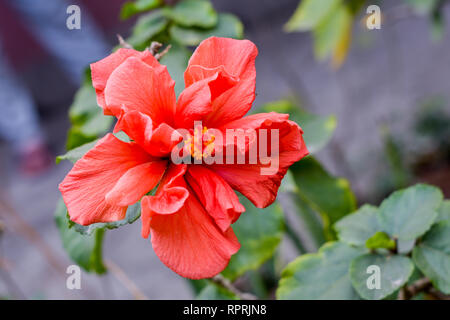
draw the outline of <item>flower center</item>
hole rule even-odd
[[[201,127],[195,127],[193,133],[193,135],[191,134],[186,138],[184,147],[189,154],[195,159],[198,160],[211,156],[213,154],[215,137],[212,133],[208,132],[208,128],[204,126],[202,130]]]

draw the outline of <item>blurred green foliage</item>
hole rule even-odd
[[[365,23],[368,16],[363,9],[375,3],[364,0],[302,0],[289,20],[285,25],[285,31],[290,32],[298,31],[305,32],[311,32],[314,43],[314,51],[316,58],[320,61],[331,58],[333,67],[339,67],[345,60],[351,45],[352,34],[353,26],[358,19],[358,16],[363,16],[362,22],[365,28]],[[416,14],[428,16],[431,22],[431,32],[433,39],[438,40],[442,38],[444,30],[443,9],[443,5],[446,0],[403,0]],[[383,1],[375,2],[383,8]],[[381,18],[386,15],[382,8]]]

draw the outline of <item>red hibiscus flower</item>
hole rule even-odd
[[[59,186],[71,220],[82,225],[124,219],[127,207],[141,200],[142,236],[146,238],[151,234],[152,246],[162,262],[178,274],[192,279],[209,278],[221,272],[227,265],[231,256],[238,251],[240,245],[231,227],[245,209],[239,201],[234,189],[247,197],[256,207],[263,208],[274,202],[282,179],[290,165],[308,154],[299,125],[287,119],[289,115],[270,112],[246,116],[255,97],[255,69],[256,47],[251,41],[212,37],[202,42],[193,54],[184,75],[185,89],[176,100],[174,84],[165,66],[161,65],[148,51],[141,52],[130,49],[120,49],[106,58],[91,65],[92,79],[97,95],[97,100],[104,113],[119,118],[114,131],[123,131],[129,136],[130,142],[120,140],[109,133],[78,161]],[[261,131],[276,129],[278,139],[269,143],[257,136],[245,140],[244,148],[237,146],[235,140],[215,144],[224,150],[231,144],[233,150],[247,158],[252,145],[264,143],[277,148],[277,169],[269,174],[261,174],[261,170],[268,165],[259,160],[255,163],[175,163],[171,155],[182,140],[190,152],[189,156],[199,161],[214,143],[214,135],[196,146],[190,141],[198,132],[194,127],[194,121],[202,121],[203,134],[213,128],[220,133],[231,129]],[[192,134],[185,142],[180,134],[183,128]],[[156,187],[155,195],[147,195]]]

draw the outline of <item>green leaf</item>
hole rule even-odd
[[[425,0],[427,1],[421,0],[403,0],[406,2],[418,13],[421,14],[431,14],[431,13],[436,6],[438,4],[439,0]]]
[[[437,211],[442,201],[443,196],[441,191],[435,187],[423,184],[417,184],[417,185],[392,193],[388,198],[384,200],[380,206],[378,219],[381,229],[393,237],[403,240],[412,240],[422,235],[428,230],[435,220],[438,214]]]
[[[214,28],[210,29],[192,28],[188,28],[177,25],[172,25],[169,31],[171,37],[175,40],[184,45],[189,46],[195,46],[199,44],[203,40],[212,36],[232,38],[239,39],[243,39],[243,26],[240,20],[235,16],[231,14],[219,14],[218,19],[218,23]]]
[[[445,31],[445,19],[444,14],[442,10],[443,9],[438,6],[433,10],[431,17],[431,33],[433,41],[437,42],[442,41]]]
[[[330,141],[337,126],[337,121],[335,115],[321,116],[310,113],[298,107],[292,102],[288,100],[281,100],[279,101],[273,102],[263,105],[262,108],[265,112],[269,112],[273,111],[281,113],[287,113],[290,115],[290,119],[300,125],[304,132],[303,137],[309,152],[313,154],[320,150]]]
[[[85,122],[84,124],[79,127],[80,131],[87,136],[93,136],[97,137],[107,132],[111,127],[115,119],[111,116],[105,116],[99,107],[96,112],[91,115]]]
[[[408,255],[413,249],[415,245],[416,241],[415,239],[411,240],[397,240],[396,246],[396,250],[398,254]]]
[[[95,140],[95,141],[90,142],[83,145],[70,150],[65,154],[56,157],[56,164],[60,163],[60,161],[64,160],[68,160],[74,163],[83,157],[89,150],[93,148],[98,141],[99,140]]]
[[[323,222],[319,214],[314,210],[301,198],[297,192],[289,192],[285,194],[279,193],[279,201],[285,213],[293,211],[297,217],[298,223],[298,231],[292,226],[286,226],[287,231],[289,236],[289,228],[291,228],[300,242],[300,244],[295,243],[302,253],[311,252],[316,252],[320,246],[326,242],[324,230]],[[295,238],[292,240],[296,241],[298,239]]]
[[[80,124],[84,123],[87,117],[93,114],[98,110],[103,110],[97,105],[95,89],[92,86],[90,82],[85,82],[79,89],[75,94],[73,102],[69,109],[69,117],[72,123],[76,124]]]
[[[368,205],[364,205],[352,214],[346,216],[337,222],[334,227],[338,235],[339,240],[351,245],[364,246],[367,240],[375,234],[379,229],[377,218],[378,209],[374,206]]]
[[[135,14],[151,10],[160,6],[164,3],[163,0],[138,0],[134,1],[130,1],[123,4],[120,14],[120,18],[123,19],[127,19]]]
[[[291,212],[298,218],[292,223],[288,221],[286,223],[286,230],[287,234],[302,253],[311,252],[316,252],[325,242],[325,238],[323,222],[321,216],[306,203],[299,194],[292,175],[292,173],[289,169],[282,181],[278,195],[278,200],[283,210],[286,220]],[[290,229],[295,234],[291,235]],[[294,222],[298,222],[296,226]]]
[[[139,49],[143,49],[152,39],[154,37],[165,29],[169,21],[163,14],[161,10],[156,10],[144,15],[140,16],[135,25],[133,29],[132,34],[128,39],[127,37],[127,42],[134,47]]]
[[[235,224],[233,224],[233,229],[241,245],[240,249],[236,254],[232,256],[229,264],[222,274],[229,279],[233,280],[250,270],[256,270],[267,260],[272,257],[282,238],[284,221],[282,213],[277,202],[264,209],[258,209],[248,200],[244,197],[240,197],[240,202],[245,206],[246,210]]]
[[[72,104],[69,109],[69,117],[71,122],[78,130],[80,132],[86,136],[97,136],[106,132],[110,127],[114,119],[110,116],[103,115],[103,110],[97,104],[95,89],[92,87],[90,75],[90,70],[86,70],[86,77],[82,85],[76,93]]]
[[[438,210],[438,217],[436,218],[436,222],[445,221],[450,221],[450,200],[444,200]]]
[[[283,28],[288,32],[297,31],[304,31],[311,30],[318,26],[321,23],[341,4],[341,0],[302,0],[293,15]]]
[[[96,223],[86,226],[81,225],[69,220],[69,224],[70,228],[83,235],[90,235],[100,229],[114,229],[123,226],[127,224],[131,224],[137,220],[140,216],[141,212],[141,207],[140,202],[135,204],[128,207],[125,218],[121,220],[113,222],[103,223]]]
[[[411,260],[404,256],[396,255],[390,256],[378,254],[366,254],[356,258],[352,262],[350,268],[350,276],[353,286],[360,296],[365,299],[374,300],[379,300],[385,298],[403,286],[408,281],[414,270],[414,266]],[[380,287],[370,289],[369,285],[373,277],[375,279],[378,274],[369,271],[370,266],[378,266],[380,271],[379,277],[380,283]]]
[[[365,244],[368,249],[379,249],[377,248],[386,249],[393,249],[397,246],[396,245],[395,241],[388,236],[385,232],[378,231],[378,232],[368,239],[367,240]]]
[[[450,294],[450,221],[442,221],[432,227],[430,231],[425,235],[422,242],[413,249],[413,259],[418,268],[428,277],[436,288],[446,294]]]
[[[66,148],[67,150],[71,150],[87,143],[93,141],[98,137],[96,136],[88,136],[83,133],[77,126],[72,126],[69,130],[67,136]]]
[[[340,65],[345,58],[350,45],[351,29],[353,21],[353,17],[349,9],[345,6],[339,6],[326,20],[314,29],[313,36],[314,34],[314,47],[315,55],[318,60],[323,60],[331,55],[333,56],[333,63],[336,67]]]
[[[198,300],[239,300],[238,297],[231,292],[226,289],[215,284],[211,283],[204,287],[196,298]]]
[[[348,272],[351,261],[358,256],[366,252],[363,248],[352,247],[340,242],[330,242],[321,247],[318,253],[302,255],[286,266],[282,273],[280,282],[276,293],[277,299],[324,300],[354,300],[360,298],[352,286]]]
[[[187,27],[193,27],[212,28],[217,24],[218,18],[217,14],[212,5],[209,1],[205,0],[182,0],[173,7],[165,7],[163,10],[165,16],[172,20],[179,25]]]
[[[91,83],[89,69],[83,84],[74,96],[74,100],[69,109],[69,116],[72,126],[69,131],[67,141],[67,149],[69,150],[94,140],[109,130],[114,120],[113,116],[105,116],[102,109],[97,104],[95,91]]]
[[[321,165],[317,160],[309,156],[291,166],[291,170],[300,195],[312,208],[321,214],[324,221],[325,228],[329,238],[334,237],[330,226],[349,213],[355,211],[356,207],[356,202],[355,197],[350,188],[349,182],[342,178],[337,178],[330,175]]]
[[[55,214],[55,221],[59,230],[64,248],[72,260],[78,265],[88,272],[95,272],[99,274],[107,272],[102,260],[102,243],[105,230],[103,229],[98,229],[93,235],[81,235],[74,230],[69,228],[69,223],[67,216],[67,211],[62,199],[58,202]]]
[[[184,72],[186,69],[189,59],[192,53],[184,47],[176,43],[171,43],[171,47],[167,53],[163,56],[160,62],[165,65],[166,65],[168,70],[171,77],[175,82],[175,91],[177,96],[183,91],[184,87]]]

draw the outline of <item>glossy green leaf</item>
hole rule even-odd
[[[121,220],[113,222],[103,223],[96,223],[86,226],[81,225],[69,220],[69,225],[72,229],[81,234],[86,235],[90,235],[100,229],[114,229],[123,226],[127,224],[131,224],[139,218],[141,213],[141,209],[140,202],[135,204],[128,207],[125,218]]]
[[[396,246],[396,250],[398,254],[408,255],[413,249],[415,245],[416,241],[415,239],[411,240],[397,240]]]
[[[444,37],[446,24],[445,26],[445,18],[441,8],[437,7],[432,13],[431,20],[431,31],[432,39],[436,42],[440,42]]]
[[[78,127],[83,134],[87,136],[93,136],[98,137],[109,131],[115,119],[111,116],[105,116],[101,110],[101,108],[97,107],[96,112],[91,115],[82,125]]]
[[[297,245],[302,253],[311,252],[316,252],[326,241],[323,222],[321,216],[309,206],[307,202],[300,197],[298,193],[294,192],[288,192],[290,193],[283,194],[279,193],[278,199],[282,207],[284,212],[293,211],[297,219],[298,225],[298,229],[294,229],[293,226],[287,226],[286,228],[290,227],[297,237],[301,244]]]
[[[90,76],[90,72],[88,69],[85,81],[75,95],[74,100],[69,109],[69,117],[74,127],[78,128],[78,130],[86,136],[97,136],[106,132],[110,127],[113,121],[113,117],[103,115],[103,110],[97,104],[96,96],[94,88],[92,86]]]
[[[244,197],[240,197],[240,202],[245,206],[246,210],[232,227],[241,245],[240,249],[236,254],[232,256],[229,264],[222,274],[229,279],[233,280],[248,271],[257,269],[273,255],[281,240],[283,235],[283,228],[284,222],[283,215],[277,202],[264,209],[258,209],[248,200]]]
[[[184,72],[186,69],[189,59],[192,53],[184,47],[176,43],[171,43],[171,47],[168,52],[164,55],[160,61],[162,64],[166,65],[168,70],[171,77],[175,82],[175,91],[178,96],[183,90],[184,88]]]
[[[440,1],[438,0],[403,0],[406,2],[418,13],[423,14],[430,14],[438,3]]]
[[[136,23],[131,35],[126,41],[135,48],[142,49],[149,45],[153,37],[154,37],[165,29],[169,21],[163,14],[161,10],[156,10],[144,15],[140,16]]]
[[[210,1],[206,0],[180,0],[175,6],[171,7],[165,7],[163,10],[164,13],[169,19],[173,20],[176,24],[187,27],[194,27],[211,28],[216,25],[218,20],[218,16],[212,5]]]
[[[315,252],[325,243],[325,236],[323,222],[321,216],[314,210],[308,204],[299,194],[292,175],[292,173],[289,169],[288,171],[283,179],[279,190],[277,199],[281,206],[285,215],[286,219],[290,216],[296,217],[295,221],[286,221],[286,230],[287,234],[302,253]],[[290,230],[294,231],[294,235],[291,234]]]
[[[93,148],[98,141],[99,140],[95,140],[95,141],[90,142],[83,145],[70,150],[65,154],[56,157],[56,161],[57,165],[60,161],[64,160],[68,160],[74,163],[83,157],[89,150]]]
[[[88,272],[95,272],[100,274],[106,272],[106,269],[102,260],[102,243],[105,230],[101,229],[96,230],[92,235],[82,235],[69,227],[69,226],[66,208],[62,199],[58,202],[55,214],[55,221],[59,230],[64,248],[72,260],[78,265]]]
[[[335,66],[338,66],[342,62],[346,55],[349,47],[351,35],[351,28],[353,21],[353,17],[349,9],[344,6],[339,6],[326,20],[314,29],[313,36],[314,34],[314,49],[315,55],[318,60],[322,60],[330,56],[333,56]]]
[[[72,126],[69,130],[67,134],[66,149],[69,150],[76,148],[90,142],[95,140],[98,137],[94,136],[88,136],[84,134],[80,131],[80,129],[75,126]]]
[[[322,215],[329,238],[332,238],[332,233],[331,226],[337,221],[349,213],[355,211],[356,207],[356,202],[355,197],[351,189],[348,181],[342,178],[337,178],[329,174],[315,158],[308,156],[291,166],[291,170],[300,195],[311,207]]]
[[[114,120],[113,116],[105,116],[102,109],[97,104],[95,91],[91,84],[90,75],[90,71],[88,70],[85,81],[75,95],[74,100],[69,110],[69,116],[72,126],[68,133],[66,148],[70,150],[86,143],[94,140],[108,131],[111,127]]]
[[[73,148],[71,149],[67,149],[69,150],[66,154],[62,155],[56,157],[56,164],[57,164],[64,160],[68,160],[74,163],[83,157],[88,151],[94,147],[99,140],[99,139],[92,141]],[[124,142],[130,142],[130,138],[122,131],[120,131],[116,133],[113,133],[118,139]]]
[[[216,26],[210,29],[192,28],[188,28],[177,25],[173,25],[170,29],[170,34],[173,39],[184,45],[189,46],[195,46],[199,44],[203,40],[212,36],[232,38],[239,39],[243,38],[243,26],[240,20],[235,16],[231,14],[219,14],[218,18],[218,22]]]
[[[389,235],[384,232],[378,231],[378,232],[368,239],[367,240],[365,244],[368,249],[393,249],[397,246],[396,245],[395,241],[389,237]]]
[[[446,294],[450,294],[450,221],[442,221],[432,227],[430,231],[423,237],[423,241],[413,249],[413,260],[418,267],[431,281],[436,288]]]
[[[326,244],[320,249],[318,253],[302,255],[286,266],[282,273],[278,289],[276,294],[278,299],[323,300],[354,300],[359,298],[350,281],[349,272],[350,263],[355,258],[365,253],[365,249],[356,247],[352,247],[340,242],[331,242]]]
[[[386,232],[392,237],[402,240],[411,240],[420,236],[426,232],[434,222],[438,215],[437,210],[441,204],[443,196],[441,191],[435,187],[423,184],[416,185],[393,193],[381,203],[379,210],[378,221],[381,227],[381,230]]]
[[[375,234],[379,229],[377,218],[378,209],[374,206],[368,205],[364,205],[353,213],[344,217],[333,226],[337,233],[339,240],[351,245],[364,246],[367,240]]]
[[[296,31],[303,31],[312,30],[325,20],[326,20],[341,3],[341,0],[302,0],[292,16],[285,26],[285,30],[289,32]]]
[[[353,286],[362,298],[372,300],[378,300],[386,298],[404,285],[408,281],[414,270],[414,265],[410,259],[404,256],[396,255],[391,256],[378,254],[366,254],[356,258],[352,262],[350,268],[350,276]],[[379,273],[370,270],[371,265],[379,268]],[[371,287],[371,285],[376,285],[377,277],[379,275],[379,288],[375,287]]]
[[[215,284],[211,283],[204,287],[196,298],[198,300],[239,300],[238,297],[231,292],[226,289]]]
[[[337,121],[335,115],[321,116],[310,113],[298,107],[292,102],[288,100],[280,100],[263,105],[262,108],[265,112],[270,112],[272,111],[282,113],[289,113],[290,119],[300,125],[304,132],[303,137],[309,152],[313,154],[319,151],[330,141],[337,126]]]
[[[444,200],[438,210],[438,217],[436,218],[436,222],[445,221],[450,221],[450,200]]]
[[[136,14],[150,10],[151,10],[160,6],[165,2],[162,0],[138,0],[134,1],[130,1],[123,4],[120,14],[121,19],[126,19]]]
[[[103,111],[97,104],[95,90],[90,83],[90,79],[89,82],[85,82],[79,89],[76,93],[72,104],[69,109],[69,117],[72,123],[77,124],[84,123],[86,118],[93,114],[98,110]]]

